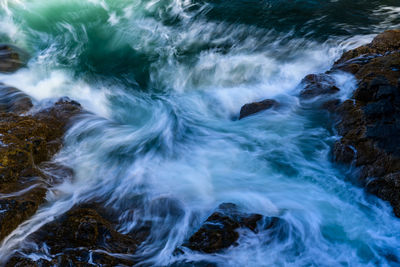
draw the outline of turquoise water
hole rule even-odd
[[[392,266],[400,264],[400,222],[393,214],[389,205],[368,194],[352,183],[351,175],[331,162],[330,147],[336,139],[328,114],[302,106],[297,97],[300,81],[306,74],[326,71],[343,51],[371,41],[375,34],[386,29],[400,26],[400,3],[396,1],[278,1],[235,0],[231,1],[157,0],[145,1],[57,0],[8,1],[0,0],[0,41],[14,43],[32,54],[27,67],[14,74],[0,76],[1,81],[17,87],[32,96],[38,106],[43,106],[65,95],[80,102],[91,113],[80,117],[65,136],[65,148],[53,159],[74,168],[75,178],[56,187],[48,195],[49,204],[40,208],[36,215],[11,234],[0,246],[0,258],[26,245],[25,237],[78,203],[100,200],[118,213],[118,231],[125,233],[133,231],[145,221],[152,222],[151,235],[135,255],[127,255],[140,261],[140,265],[169,266],[187,261],[210,261],[222,266]],[[203,221],[223,202],[235,202],[245,211],[284,218],[289,224],[286,237],[281,240],[270,240],[268,231],[254,232],[242,230],[239,245],[213,255],[191,252],[175,256],[173,251],[197,230]],[[266,98],[276,98],[282,105],[279,110],[262,112],[242,120],[237,120],[242,104]],[[355,87],[355,78],[343,73],[335,76],[345,99]],[[28,257],[46,257],[46,248],[38,248],[38,252]]]

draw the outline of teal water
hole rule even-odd
[[[101,200],[118,214],[118,231],[128,233],[147,221],[152,221],[151,235],[135,255],[126,255],[138,259],[143,266],[170,266],[205,260],[223,266],[394,266],[400,264],[400,222],[393,214],[388,204],[364,193],[362,189],[353,184],[349,173],[331,162],[330,147],[337,138],[330,122],[329,115],[300,105],[297,96],[301,79],[307,74],[326,71],[343,51],[368,42],[378,33],[389,28],[400,27],[400,3],[396,1],[248,0],[212,1],[176,0],[125,1],[121,0],[52,0],[10,1],[0,0],[0,42],[11,42],[32,54],[27,67],[14,74],[0,75],[0,81],[17,87],[32,96],[38,106],[43,106],[65,95],[80,102],[91,113],[81,117],[65,136],[65,148],[53,159],[74,168],[75,178],[56,187],[48,195],[49,204],[40,208],[36,215],[11,234],[0,246],[0,258],[6,257],[12,251],[28,245],[25,238],[41,226],[78,203]],[[218,205],[224,202],[235,202],[245,211],[284,218],[289,224],[286,237],[281,240],[270,241],[268,230],[256,234],[242,230],[238,246],[213,255],[191,252],[175,256],[173,251],[193,233]],[[239,121],[238,114],[242,104],[266,98],[275,98],[283,105],[278,111],[266,111]],[[354,78],[346,74],[337,74],[335,78],[340,86],[343,99],[349,95],[355,86]],[[26,256],[34,258],[48,256],[45,248],[37,248],[37,253]]]

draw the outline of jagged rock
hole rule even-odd
[[[247,214],[239,212],[235,204],[225,203],[219,206],[216,212],[215,212],[208,218],[197,232],[190,237],[188,242],[183,245],[191,249],[207,253],[213,253],[229,247],[235,243],[239,237],[239,234],[236,230],[241,227],[247,228],[253,231],[256,231],[258,221],[262,220],[262,215],[256,214]]]
[[[241,108],[240,113],[239,120],[243,118],[259,112],[263,110],[265,110],[277,107],[279,106],[279,103],[277,101],[269,99],[264,100],[259,102],[255,102],[247,104],[246,104]]]
[[[139,245],[148,237],[142,233],[137,236],[122,234],[116,231],[111,223],[95,209],[103,210],[95,205],[89,208],[87,204],[83,206],[76,206],[69,211],[52,222],[47,224],[27,238],[33,241],[40,247],[45,246],[48,254],[46,260],[30,261],[31,264],[44,264],[64,266],[92,266],[87,264],[90,262],[95,266],[131,266],[135,264],[135,261],[128,257],[133,255]],[[6,266],[14,266],[14,264],[27,261],[22,254],[17,253],[8,260]],[[30,254],[29,250],[23,253]],[[116,254],[126,255],[119,257]]]
[[[4,72],[7,73],[16,71],[24,65],[24,56],[22,51],[21,51],[17,48],[13,46],[5,44],[0,44],[0,72]]]
[[[325,95],[331,95],[336,93],[340,91],[340,89],[336,86],[336,82],[335,81],[330,75],[326,74],[311,74],[309,75],[308,75],[303,79],[301,83],[304,87],[302,91],[300,93],[300,97],[303,99],[310,99],[318,96]]]
[[[352,72],[358,80],[358,86],[351,99],[344,102],[337,107],[335,111],[339,119],[336,128],[342,137],[334,146],[333,153],[336,161],[347,164],[351,163],[359,168],[358,177],[360,182],[366,186],[368,191],[375,194],[379,197],[390,202],[394,209],[396,216],[400,217],[400,178],[398,174],[400,170],[400,50],[400,30],[390,30],[379,35],[369,44],[346,52],[334,65],[331,71],[338,70]]]
[[[1,197],[0,204],[0,241],[21,223],[33,215],[36,211],[40,204],[44,203],[48,185],[49,180],[49,174],[41,172],[41,166],[53,156],[60,148],[62,144],[62,137],[66,129],[67,124],[71,118],[81,112],[81,106],[76,102],[65,100],[60,100],[54,105],[46,110],[42,110],[36,114],[27,116],[20,116],[14,113],[0,113],[0,193]],[[21,105],[17,108],[18,99],[11,105],[16,113],[24,111],[30,106],[25,95],[21,95],[16,88],[0,87],[7,92],[11,91],[16,94],[21,96],[19,103],[28,103],[28,105]],[[65,177],[72,175],[66,171]],[[68,170],[60,167],[58,170]],[[5,103],[0,100],[0,105]],[[6,111],[11,111],[7,107]]]

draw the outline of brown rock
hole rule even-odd
[[[122,234],[116,231],[111,223],[101,215],[96,209],[105,210],[97,205],[86,205],[84,207],[77,206],[51,223],[47,224],[27,238],[39,246],[46,246],[48,249],[48,261],[30,261],[30,264],[45,264],[64,266],[92,266],[87,264],[91,260],[94,266],[131,266],[136,263],[131,257],[135,252],[137,248],[147,237],[141,232],[140,236],[126,235]],[[14,264],[27,261],[21,253],[15,253],[8,261],[6,266],[14,266]],[[26,254],[32,253],[28,249],[22,252]],[[117,254],[124,255],[126,256],[117,256]]]
[[[241,227],[245,227],[253,231],[256,231],[258,221],[262,220],[262,215],[256,214],[248,214],[240,213],[237,209],[237,205],[229,203],[224,203],[219,206],[217,211],[212,214],[195,234],[190,237],[189,242],[183,245],[191,249],[207,253],[214,253],[231,246],[235,244],[239,237],[238,233],[236,230]]]
[[[1,113],[5,113],[9,112],[19,114],[24,113],[28,111],[32,108],[33,105],[31,100],[30,97],[25,94],[19,90],[17,89],[0,83],[0,111]]]
[[[389,30],[382,33],[375,37],[373,41],[369,44],[365,45],[349,51],[345,52],[339,60],[334,64],[337,65],[349,61],[349,60],[361,57],[366,59],[370,59],[371,55],[373,57],[380,54],[384,54],[388,52],[392,52],[400,49],[400,29],[394,30]]]
[[[400,217],[400,175],[400,129],[400,30],[390,30],[379,35],[369,44],[347,52],[336,62],[331,71],[339,69],[353,73],[358,81],[358,86],[353,95],[353,99],[345,101],[335,109],[339,119],[336,128],[342,137],[334,146],[333,153],[336,161],[347,164],[353,163],[359,169],[358,178],[361,183],[366,186],[367,190],[381,198],[390,202],[394,209],[396,216]]]
[[[73,116],[82,111],[80,105],[71,101],[61,100],[53,106],[34,115],[20,116],[15,113],[27,111],[31,105],[29,98],[14,88],[0,86],[0,90],[6,97],[0,99],[0,106],[5,107],[0,114],[0,197],[0,241],[20,224],[35,213],[40,204],[44,203],[48,184],[55,179],[50,179],[49,172],[43,173],[39,167],[56,153],[62,144],[62,138],[69,120]],[[15,101],[12,102],[7,94],[15,95]],[[69,177],[71,173],[66,173],[64,177]],[[58,170],[66,170],[66,168],[58,168]],[[46,184],[42,180],[47,180]]]
[[[21,51],[17,48],[13,46],[5,44],[0,44],[0,72],[3,72],[7,73],[16,71],[24,65],[24,57],[22,51]]]
[[[240,115],[239,120],[243,118],[259,112],[263,110],[272,109],[270,108],[278,107],[279,105],[279,103],[277,101],[269,99],[265,99],[267,100],[262,100],[264,101],[250,103],[243,106],[242,107],[240,111]]]
[[[303,99],[309,99],[320,96],[325,95],[331,95],[336,93],[340,91],[340,90],[336,85],[335,81],[330,75],[326,74],[312,74],[308,75],[303,79],[301,83],[304,87],[304,88],[300,93],[300,97]]]

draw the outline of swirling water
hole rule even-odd
[[[306,74],[326,71],[344,50],[369,42],[375,34],[386,29],[400,26],[400,5],[399,1],[301,0],[127,0],[0,0],[0,41],[17,44],[31,53],[28,67],[13,74],[1,75],[0,80],[19,88],[33,97],[39,107],[65,95],[80,102],[90,113],[80,117],[65,135],[65,148],[53,159],[74,168],[75,177],[54,188],[47,196],[49,203],[41,207],[35,216],[15,230],[0,246],[0,258],[23,246],[28,235],[78,203],[99,199],[118,212],[119,232],[128,233],[144,221],[152,221],[151,235],[134,256],[142,265],[170,266],[187,261],[206,261],[225,266],[391,266],[400,264],[400,221],[394,217],[388,204],[368,195],[353,183],[347,172],[331,162],[330,147],[336,139],[328,114],[301,106],[297,97],[300,81]],[[209,255],[189,251],[183,255],[174,255],[174,250],[192,234],[219,204],[224,202],[236,203],[245,211],[284,218],[289,223],[288,236],[283,240],[271,242],[267,232],[252,233],[242,230],[238,245],[220,253]],[[283,105],[278,111],[266,111],[239,121],[237,119],[241,104],[266,98],[275,98]],[[354,78],[346,74],[336,74],[343,99],[350,94],[355,85]],[[46,257],[45,250],[30,257]]]

